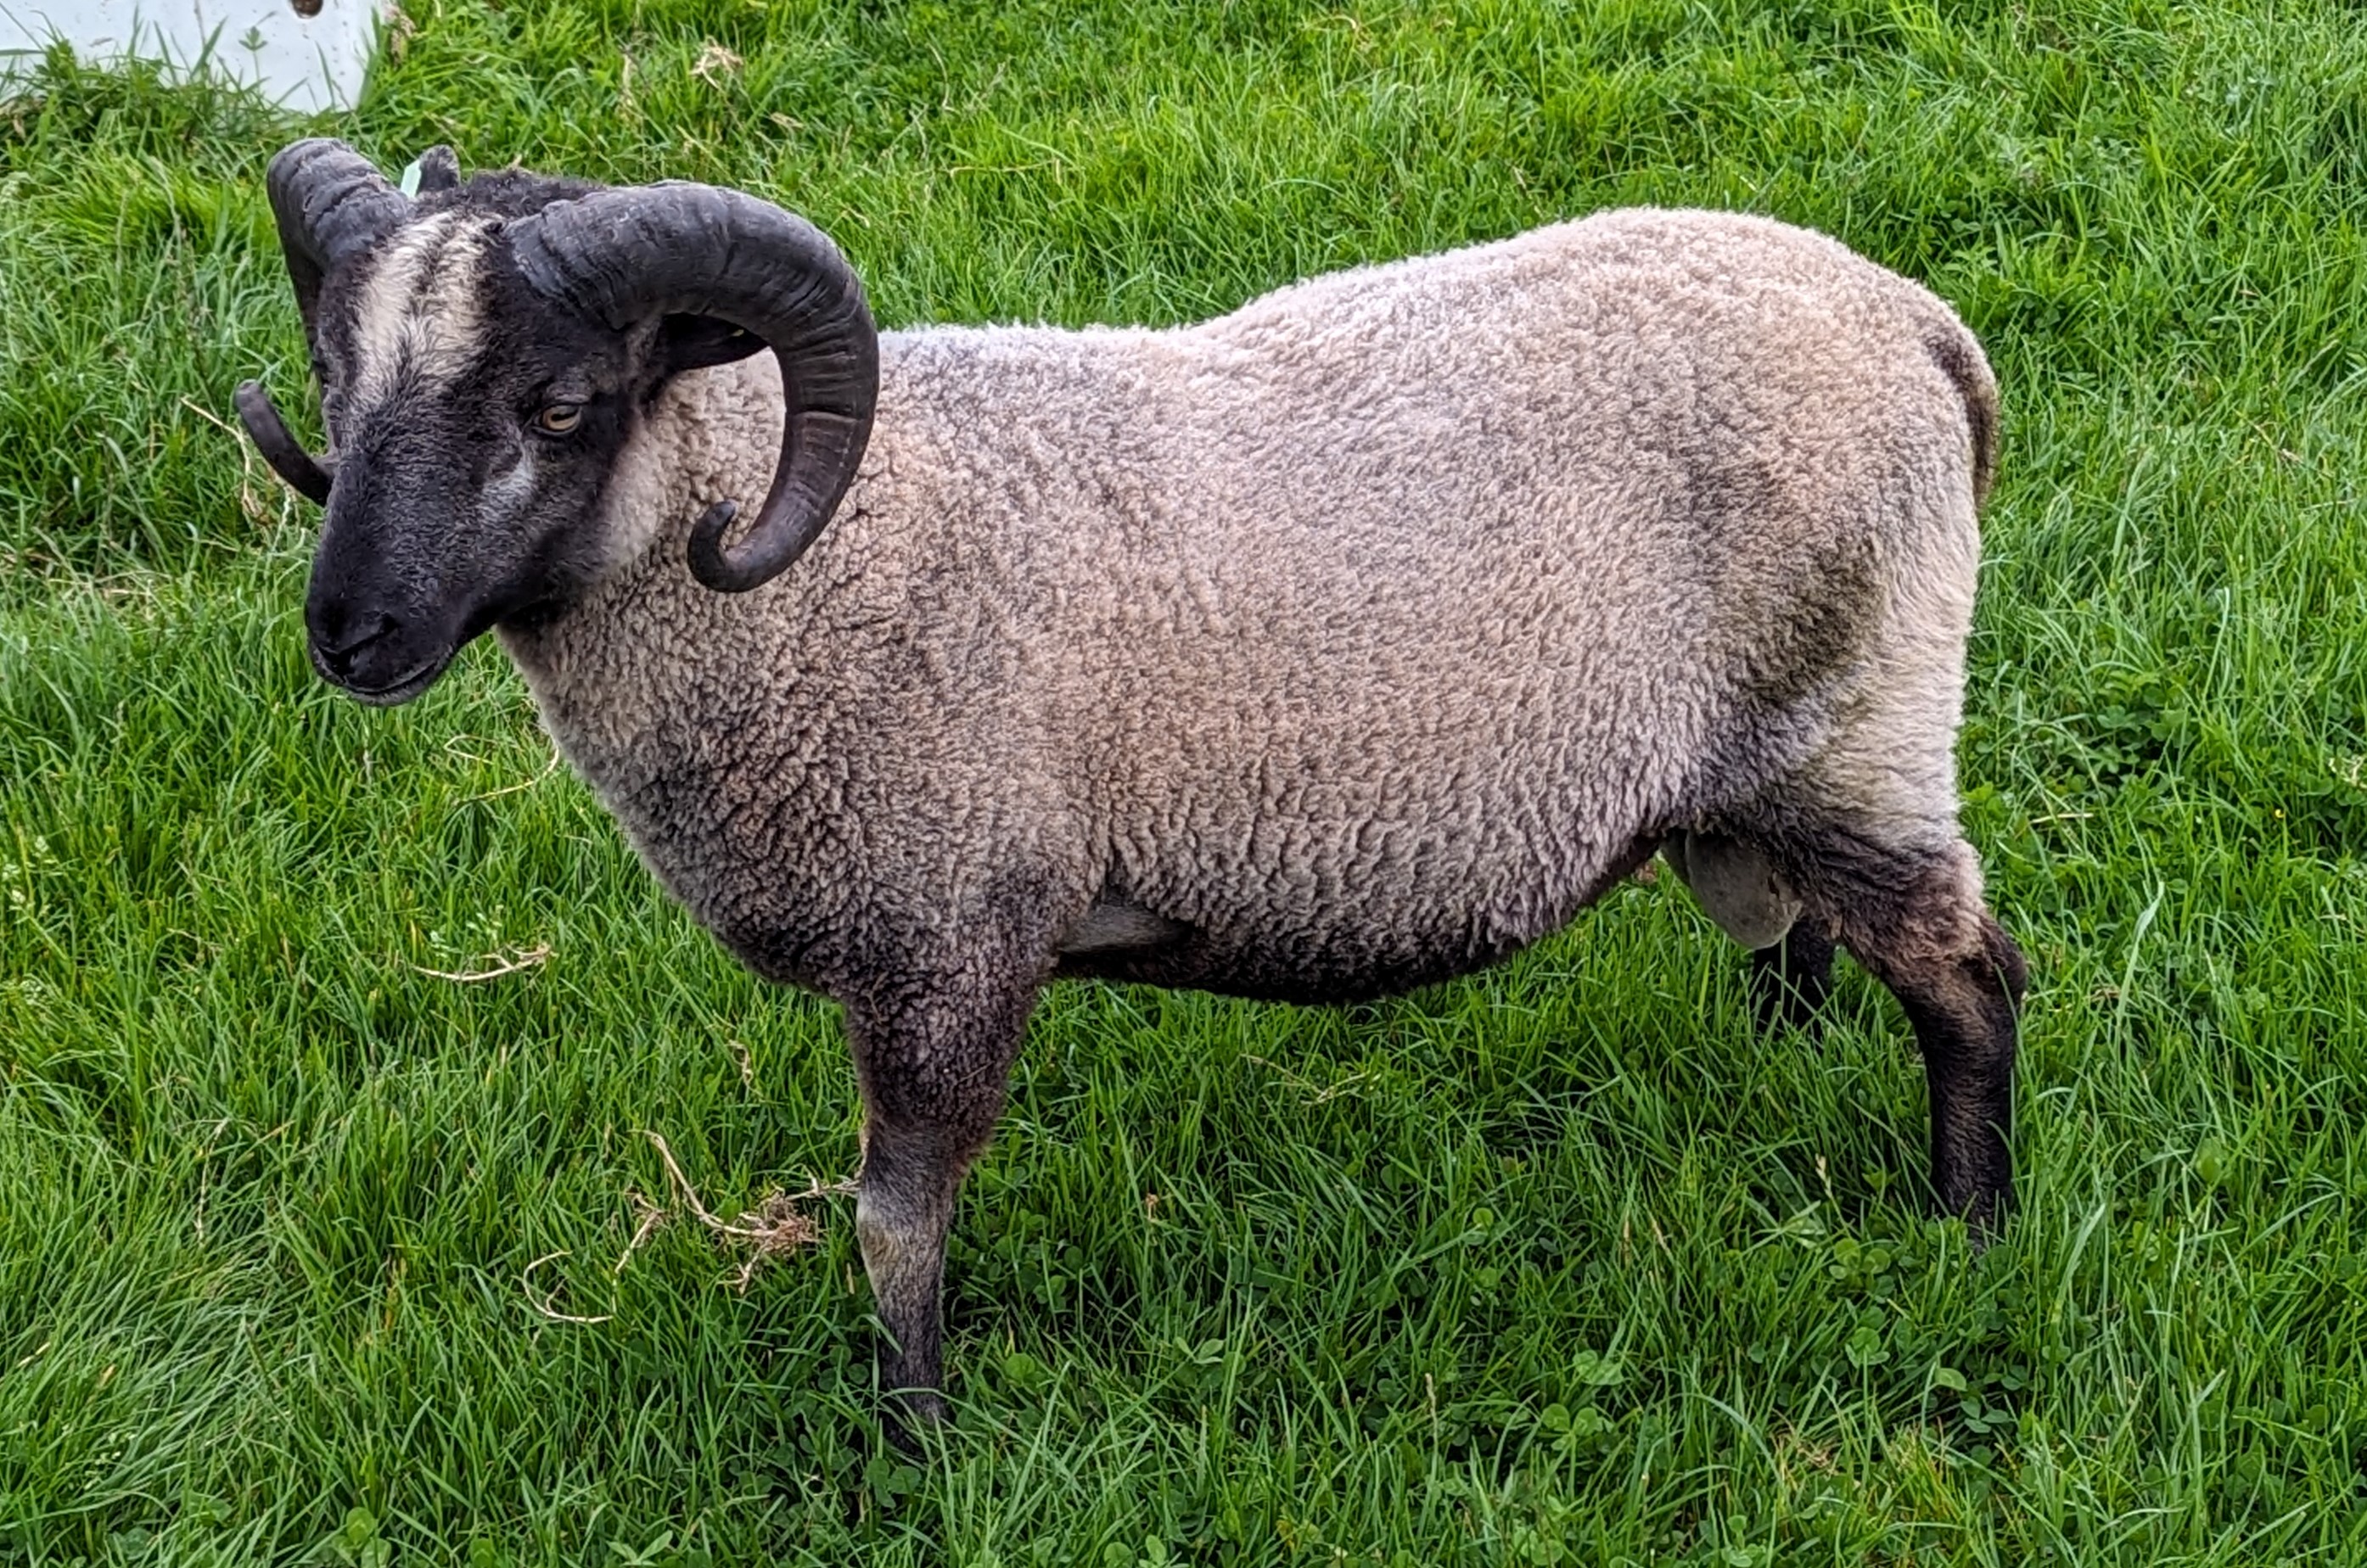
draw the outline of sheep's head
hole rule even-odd
[[[736,505],[714,505],[692,527],[688,566],[703,584],[724,592],[754,589],[789,566],[826,525],[861,458],[877,389],[877,341],[860,285],[830,241],[799,218],[742,193],[688,183],[612,188],[509,171],[462,182],[447,148],[425,157],[417,199],[403,195],[343,143],[312,139],[284,149],[269,167],[268,190],[320,382],[331,451],[322,459],[304,452],[255,382],[239,388],[237,409],[258,449],[289,485],[327,508],[305,610],[311,659],[323,676],[366,702],[394,705],[425,692],[465,643],[495,624],[528,622],[564,607],[595,573],[604,544],[592,531],[613,466],[651,400],[672,377],[771,348],[780,364],[787,406],[780,458],[768,495],[739,544],[724,544]]]

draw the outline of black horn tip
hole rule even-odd
[[[242,382],[234,392],[234,407],[248,435],[264,459],[290,487],[317,504],[326,505],[332,488],[331,477],[289,433],[265,389],[254,379]]]
[[[723,536],[740,510],[736,502],[727,500],[712,504],[692,528],[688,549],[689,565],[695,580],[710,590],[720,592],[744,592],[761,585],[776,572],[751,570],[745,561],[735,561],[723,546]]]

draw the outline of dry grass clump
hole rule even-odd
[[[724,1280],[736,1292],[745,1292],[759,1268],[820,1241],[822,1230],[802,1205],[821,1198],[852,1196],[856,1189],[853,1179],[813,1183],[795,1194],[776,1187],[729,1222],[709,1212],[661,1134],[647,1130],[644,1134],[662,1156],[673,1200],[723,1247],[743,1249],[744,1257]],[[651,1235],[674,1218],[674,1212],[631,1189],[626,1192],[638,1215],[635,1231],[609,1273],[618,1276]],[[527,1266],[520,1280],[531,1304],[538,1314],[556,1321],[595,1325],[610,1321],[614,1314],[577,1314],[558,1310],[550,1292],[538,1293],[531,1280],[538,1269],[571,1253],[564,1248],[539,1257]]]

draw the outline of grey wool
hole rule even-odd
[[[781,464],[786,352],[667,348],[698,304],[641,324],[532,325],[565,407],[618,406],[596,484],[549,493],[564,454],[527,438],[435,435],[434,400],[518,423],[475,357],[539,353],[499,337],[524,315],[510,254],[522,218],[591,187],[489,175],[430,199],[329,275],[318,312],[336,472],[311,618],[323,671],[377,701],[413,694],[410,652],[367,682],[353,672],[455,587],[416,529],[528,536],[554,587],[458,618],[452,647],[489,622],[530,687],[548,730],[665,886],[752,970],[843,1002],[867,1115],[857,1227],[885,1325],[882,1380],[935,1413],[943,1243],[962,1175],[988,1141],[1034,1000],[1056,976],[1095,976],[1315,1003],[1371,997],[1462,975],[1539,939],[1661,849],[1720,925],[1758,954],[1773,1018],[1812,1006],[1837,942],[1901,998],[1928,1063],[1937,1201],[1986,1224],[2009,1197],[2007,1130],[2022,957],[1984,907],[1976,857],[1959,833],[1954,759],[1998,396],[1978,344],[1932,294],[1811,232],[1735,213],[1619,210],[1455,252],[1313,278],[1200,324],[1163,330],[934,327],[879,334],[867,443],[810,547],[760,587],[719,593],[685,568],[693,527],[719,502],[753,504]]]

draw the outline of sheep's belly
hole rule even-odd
[[[1660,840],[1640,836],[1573,897],[1546,901],[1521,918],[1482,908],[1406,909],[1398,919],[1374,919],[1367,911],[1272,910],[1236,920],[1195,924],[1122,898],[1097,904],[1060,943],[1059,976],[1132,981],[1261,999],[1307,1003],[1347,1003],[1399,994],[1482,969],[1555,931],[1650,857]]]

